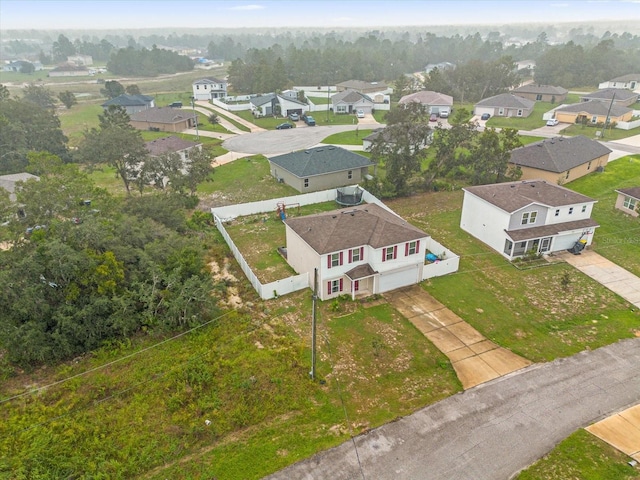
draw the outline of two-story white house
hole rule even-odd
[[[213,99],[221,99],[227,97],[227,81],[210,77],[208,78],[204,78],[193,82],[192,86],[193,96],[195,100],[206,101]]]
[[[531,253],[542,254],[566,250],[574,246],[579,240],[586,240],[586,246],[591,245],[595,229],[600,225],[590,218],[595,200],[561,186],[541,180],[532,180],[476,186],[465,188],[460,227],[510,260]]]
[[[360,294],[369,295],[381,293],[422,281],[428,235],[392,212],[376,204],[363,204],[355,207],[285,220],[287,260],[297,273],[309,272],[311,285],[315,269],[318,273],[318,296],[323,300],[345,294],[355,297]]]

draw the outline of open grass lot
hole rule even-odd
[[[372,133],[373,129],[359,129],[357,130],[352,130],[331,135],[327,137],[323,140],[323,143],[341,145],[362,145],[362,139]]]
[[[515,128],[519,130],[531,130],[545,126],[547,120],[543,120],[543,114],[559,105],[548,102],[535,102],[535,104],[532,113],[527,117],[522,118],[516,117],[503,117],[493,116],[486,122],[486,126],[498,128]]]
[[[565,128],[562,132],[563,135],[570,136],[583,135],[589,138],[607,141],[617,140],[634,136],[640,134],[640,128],[635,128],[631,130],[624,130],[616,128],[611,129],[607,129],[603,136],[598,137],[595,132],[602,132],[602,128],[589,125],[579,125],[575,124]]]
[[[594,207],[592,217],[602,225],[596,231],[592,248],[598,253],[640,277],[640,219],[631,217],[614,208],[617,196],[615,189],[634,187],[640,185],[640,154],[621,158],[608,163],[604,172],[591,174],[569,183],[567,187],[598,200]]]
[[[198,187],[198,193],[204,206],[209,207],[243,203],[274,198],[274,212],[278,198],[295,195],[299,193],[291,187],[276,181],[270,173],[268,160],[264,156],[259,155],[238,159],[225,165],[217,166],[210,182],[205,182]]]
[[[3,402],[0,412],[0,477],[13,479],[50,478],[190,478],[256,479],[316,452],[338,444],[359,433],[409,413],[459,391],[460,386],[445,357],[433,348],[411,324],[385,304],[364,308],[363,304],[345,301],[321,305],[318,320],[318,382],[309,381],[309,347],[310,291],[305,291],[262,304],[242,308],[201,329],[150,350],[143,350],[160,339],[141,337],[130,343],[114,344],[67,365],[44,369],[6,381],[0,388],[2,400],[26,390],[93,369],[97,370],[30,395]],[[249,291],[243,293],[245,301],[256,300]],[[231,273],[238,276],[242,273],[232,266]],[[122,361],[98,368],[117,359]]]
[[[560,357],[569,356],[587,348],[591,349],[633,336],[640,331],[640,312],[633,311],[627,302],[566,264],[561,263],[525,270],[518,270],[497,253],[461,230],[459,226],[462,191],[425,194],[386,202],[393,210],[461,256],[460,271],[448,276],[435,278],[423,283],[424,288],[486,336],[502,346],[535,362],[547,361]],[[561,282],[566,273],[571,281],[565,290]]]
[[[579,430],[559,444],[555,449],[542,459],[522,472],[515,479],[520,480],[558,480],[565,479],[598,480],[612,479],[621,480],[640,480],[640,469],[628,466],[629,457],[584,430]]]

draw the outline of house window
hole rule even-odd
[[[587,209],[587,205],[583,205],[581,211],[581,213],[585,213]]]
[[[532,211],[534,212],[527,212],[523,213],[522,217],[521,222],[522,225],[531,224],[535,223],[537,215],[537,211]]]
[[[623,207],[630,210],[635,211],[637,205],[636,200],[630,197],[624,197]]]
[[[505,239],[504,253],[508,255],[511,255],[512,248],[513,246],[513,242],[508,239]]]
[[[348,179],[352,179],[353,175],[352,170],[349,170],[348,173]]]
[[[570,207],[568,213],[570,216],[573,212],[573,207]]]
[[[305,179],[304,180],[304,188],[308,188],[309,186],[309,179],[307,178]]]
[[[591,122],[591,123],[595,123],[593,124],[597,123],[597,121],[598,117],[594,115],[593,117],[592,115]]]
[[[536,100],[539,101],[543,100],[542,99],[542,94],[537,94],[536,96]]]
[[[364,247],[358,247],[360,248],[351,249],[349,252],[349,263],[359,262],[359,261],[363,260],[364,256]]]
[[[523,115],[523,111],[522,109],[518,109],[517,112],[517,116],[520,117]]]
[[[385,262],[383,261],[395,260],[397,257],[397,246],[392,246],[394,247],[387,247],[383,248],[382,253],[383,251],[382,261]]]
[[[339,266],[343,264],[343,256],[342,252],[337,252],[339,253],[335,253],[328,255],[328,260],[327,264],[328,268],[331,268]]]
[[[555,216],[558,217],[560,212],[560,209],[556,209],[555,212]]]
[[[588,163],[587,170],[590,170],[590,166],[591,168],[592,161],[589,161]]]
[[[405,256],[412,255],[418,253],[419,247],[419,239],[418,241],[414,241],[406,243],[405,246]]]
[[[200,89],[200,85],[196,85],[196,89],[199,90]]]
[[[338,105],[336,108],[336,113],[346,113],[346,106],[344,105]]]
[[[342,292],[343,288],[343,280],[341,279],[336,279],[338,280],[333,280],[328,282],[327,285],[327,292],[329,295]]]
[[[503,116],[504,114],[504,108],[499,108],[498,113],[499,116]]]

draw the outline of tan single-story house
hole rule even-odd
[[[619,105],[611,105],[601,101],[595,100],[568,105],[555,110],[555,117],[562,123],[588,123],[595,124],[600,123],[604,124],[608,116],[610,123],[629,122],[633,116],[633,110]]]
[[[593,100],[601,101],[610,104],[622,106],[628,106],[632,105],[638,101],[638,94],[632,91],[622,89],[608,88],[609,89],[604,89],[591,93],[580,96],[580,102],[587,102]]]
[[[416,102],[421,104],[428,108],[428,114],[438,114],[443,113],[450,114],[453,104],[453,96],[448,95],[433,91],[421,91],[403,96],[398,103],[401,104],[408,104],[412,102]]]
[[[477,103],[474,110],[475,115],[481,115],[486,113],[492,116],[507,117],[528,117],[532,112],[536,102],[520,96],[515,95],[511,93],[504,93],[484,99]]]
[[[331,97],[331,107],[336,114],[352,114],[361,109],[364,113],[372,113],[374,106],[374,101],[366,95],[353,90],[346,90],[336,94]]]
[[[639,206],[640,208],[640,187],[632,187],[630,188],[615,190],[618,195],[615,205],[615,208],[620,210],[634,217],[640,216]]]
[[[141,130],[163,131],[172,132],[180,132],[195,127],[197,120],[196,114],[184,110],[167,107],[152,108],[135,113],[130,116],[130,124],[135,128]]]
[[[542,179],[549,183],[561,184],[566,183],[603,168],[606,166],[611,150],[600,143],[582,135],[572,137],[557,137],[546,139],[515,149],[511,153],[510,166],[519,168],[522,172],[521,180],[529,180]]]
[[[323,146],[281,155],[273,157],[269,159],[271,175],[280,182],[291,186],[301,192],[306,193],[360,183],[368,172],[369,166],[375,165],[368,158],[340,147],[332,146]]]
[[[149,155],[157,157],[167,154],[178,154],[184,162],[189,156],[189,152],[195,149],[201,150],[202,144],[186,140],[172,135],[173,136],[164,137],[146,142],[144,147],[149,151]]]
[[[568,93],[568,90],[562,87],[546,85],[532,84],[527,84],[512,90],[512,93],[521,97],[534,101],[540,101],[554,103],[560,103],[564,101]]]

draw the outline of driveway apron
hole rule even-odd
[[[470,325],[423,290],[420,286],[416,285],[393,291],[385,295],[388,301],[419,330],[442,352],[449,358],[464,389],[468,389],[485,382],[528,366],[531,362],[496,344],[487,339]]]

